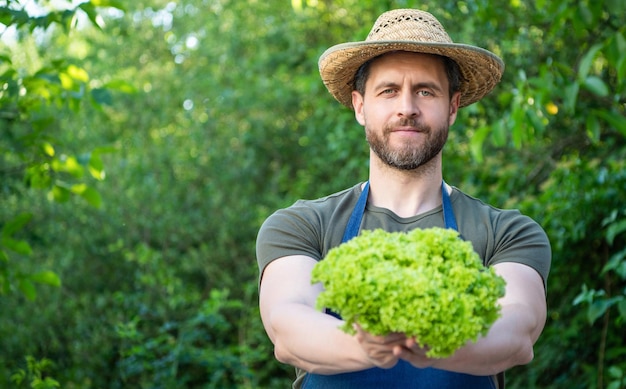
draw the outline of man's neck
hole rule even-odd
[[[441,187],[442,179],[441,160],[440,156],[415,170],[407,171],[392,168],[376,158],[371,158],[370,175],[370,186],[369,203],[375,206],[388,209],[401,217],[411,217],[431,210],[441,205]]]

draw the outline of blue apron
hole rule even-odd
[[[404,360],[401,360],[391,369],[373,368],[354,372],[330,375],[324,375],[307,373],[303,380],[302,389],[423,389],[427,388],[446,389],[496,389],[492,376],[478,376],[441,370],[433,368],[421,369],[414,367]],[[359,234],[360,227],[368,197],[369,189],[369,183],[367,181],[352,213],[345,230],[342,242],[346,242]],[[451,204],[450,197],[445,187],[445,183],[442,183],[442,204],[445,227],[459,231]],[[338,317],[334,312],[327,311],[328,314]]]

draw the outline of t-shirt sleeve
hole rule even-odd
[[[277,211],[265,220],[259,231],[256,243],[256,254],[260,275],[266,266],[274,260],[288,255],[305,255],[317,260],[321,260],[320,235],[320,224],[315,215],[310,208],[298,202],[291,207]]]
[[[513,262],[525,264],[536,270],[542,278],[546,287],[551,261],[551,248],[549,240],[545,232],[540,225],[528,216],[522,215],[517,212],[504,212],[494,222],[495,224],[494,229],[496,232],[495,240],[496,244],[494,255],[488,260],[488,265],[493,265],[506,262]]]

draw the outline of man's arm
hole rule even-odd
[[[393,354],[394,347],[405,342],[404,335],[395,334],[384,337],[365,337],[348,335],[338,328],[343,322],[331,316],[316,310],[315,305],[317,297],[322,290],[321,284],[311,285],[311,272],[317,261],[309,257],[298,255],[280,258],[273,261],[265,269],[262,276],[260,290],[260,308],[262,320],[267,333],[274,345],[276,358],[280,361],[303,369],[309,372],[324,374],[333,374],[366,369],[374,366],[391,367],[397,363],[398,357]]]
[[[432,366],[440,369],[460,372],[477,375],[493,375],[515,366],[529,363],[533,358],[533,347],[544,327],[546,319],[546,304],[544,284],[540,275],[533,269],[526,265],[508,262],[494,265],[497,273],[507,281],[505,296],[500,299],[501,311],[501,317],[495,322],[486,336],[478,339],[477,343],[470,343],[456,352],[453,356],[445,359],[429,359],[424,356],[425,350],[419,348],[413,340],[408,340],[404,346],[397,346],[394,351],[396,355],[418,367]]]

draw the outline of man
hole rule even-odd
[[[354,110],[357,121],[364,126],[370,149],[370,174],[367,182],[318,200],[297,202],[289,208],[278,211],[266,220],[258,235],[257,256],[261,273],[260,288],[260,309],[264,326],[275,347],[277,360],[297,367],[296,388],[503,388],[503,371],[514,366],[529,363],[533,358],[533,346],[542,331],[546,318],[545,288],[551,257],[548,239],[538,224],[514,210],[500,210],[489,206],[444,183],[442,175],[442,150],[459,108],[475,102],[491,91],[500,79],[504,66],[498,56],[477,47],[453,43],[439,22],[430,13],[406,9],[387,12],[378,17],[366,41],[335,45],[322,55],[319,62],[321,76],[330,93],[342,104]],[[505,296],[500,299],[501,315],[487,334],[474,343],[470,342],[449,358],[429,359],[415,341],[400,334],[373,336],[357,327],[357,336],[348,335],[340,330],[341,319],[315,309],[316,299],[322,287],[310,283],[312,267],[332,248],[358,234],[360,230],[382,228],[388,231],[405,231],[436,226],[458,229],[463,238],[471,242],[486,266],[493,266],[507,283]]]

